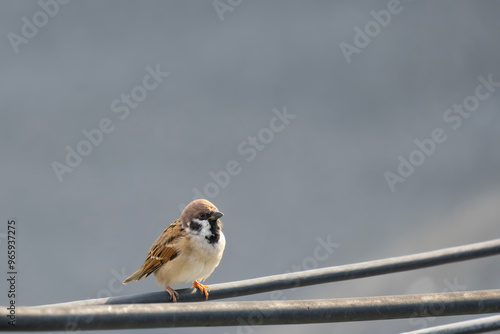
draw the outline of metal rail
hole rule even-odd
[[[490,332],[494,330],[500,330],[500,315],[487,317],[465,321],[423,329],[404,333],[402,334],[470,334]]]
[[[10,328],[5,321],[0,322],[0,330],[33,331],[88,330],[129,329],[171,327],[218,326],[251,326],[289,324],[327,323],[353,321],[375,320],[467,314],[491,313],[500,312],[500,290],[486,290],[482,291],[456,292],[414,295],[289,301],[227,302],[109,305],[65,307],[18,307],[19,318],[15,327]],[[0,318],[6,319],[7,311],[2,307]]]
[[[0,330],[34,331],[118,329],[199,326],[247,326],[355,321],[491,313],[500,313],[500,290],[484,290],[415,295],[289,301],[171,303],[167,292],[159,292],[137,295],[79,301],[50,305],[30,307],[16,307],[15,328],[8,323],[10,311],[5,306],[0,307]],[[500,254],[500,239],[399,257],[286,274],[212,285],[210,300],[220,299],[284,289],[393,273]],[[203,301],[204,297],[195,289],[178,290],[180,302]],[[499,320],[495,318],[490,326],[497,326]],[[449,333],[445,332],[428,332],[433,333]]]
[[[277,290],[293,288],[339,281],[355,279],[386,274],[411,270],[496,255],[500,254],[500,239],[488,241],[410,255],[359,263],[270,276],[220,284],[211,285],[209,300],[214,300],[261,293]],[[142,294],[85,300],[49,305],[45,306],[75,306],[143,303],[163,303],[170,302],[170,296],[166,291]],[[178,302],[204,301],[204,296],[195,289],[180,289]]]

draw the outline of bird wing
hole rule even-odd
[[[179,219],[168,226],[160,235],[152,245],[145,261],[141,268],[132,275],[125,281],[140,280],[148,276],[157,270],[163,264],[174,259],[179,253],[179,251],[175,245],[174,242],[181,238],[185,237],[186,234],[181,224]]]

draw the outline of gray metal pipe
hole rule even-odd
[[[412,295],[351,298],[290,301],[263,301],[148,304],[107,305],[62,307],[21,307],[17,309],[18,319],[15,327],[9,327],[5,321],[0,322],[0,330],[34,331],[130,329],[172,327],[219,326],[249,326],[293,324],[324,323],[436,316],[443,316],[500,312],[500,290],[485,290]],[[1,308],[0,317],[6,319],[6,308]]]
[[[337,266],[292,273],[277,275],[226,283],[210,285],[211,289],[209,300],[221,299],[305,286],[367,277],[411,270],[473,259],[500,254],[500,239],[493,240],[410,255],[346,265]],[[142,294],[85,300],[56,304],[52,305],[69,306],[101,305],[139,303],[163,303],[170,302],[170,296],[166,291]],[[204,296],[195,289],[180,289],[178,302],[204,301]]]
[[[423,329],[404,333],[402,334],[468,334],[483,333],[490,332],[496,330],[500,330],[500,315],[495,315],[497,316],[493,316],[476,319],[438,326]]]

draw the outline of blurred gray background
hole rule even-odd
[[[402,255],[493,239],[500,237],[500,86],[479,87],[483,100],[473,98],[481,78],[500,83],[499,2],[403,1],[398,5],[389,1],[340,2],[318,1],[74,1],[56,6],[50,0],[34,1],[4,1],[0,3],[0,87],[1,207],[0,248],[5,255],[6,221],[12,217],[18,220],[18,305],[35,305],[101,297],[161,291],[152,278],[122,286],[118,280],[138,269],[155,237],[180,214],[179,206],[193,200],[196,188],[222,211],[227,247],[221,264],[205,283],[216,283]],[[500,261],[495,257],[415,271],[285,291],[283,299],[327,298],[432,292],[499,288]],[[148,333],[270,333],[283,330],[289,333],[396,333],[472,317],[430,318],[315,325],[144,330]],[[391,189],[383,173],[397,173],[400,162],[411,157],[419,161],[412,174]],[[427,140],[435,128],[442,129],[447,141],[436,144],[429,156],[418,155],[416,141]],[[77,166],[57,177],[53,164],[66,165],[67,147],[88,153]],[[114,129],[89,147],[83,132],[98,129],[102,121]],[[226,169],[229,161],[237,161],[240,171],[216,186],[211,175]],[[149,68],[168,72],[152,90],[142,88]],[[319,238],[338,244],[331,254],[314,258]],[[449,108],[466,102],[479,102],[465,118]],[[0,305],[7,302],[5,280],[1,279]],[[273,299],[270,293],[239,298],[249,300]],[[282,123],[274,115],[285,112],[295,116]],[[358,49],[347,57],[341,47],[347,44]],[[125,95],[136,96],[127,107]],[[155,81],[147,76],[146,84],[151,88]],[[388,8],[398,12],[387,19]]]

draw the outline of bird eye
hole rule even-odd
[[[208,214],[204,213],[200,213],[199,218],[203,220],[206,220],[204,219],[208,218]]]

